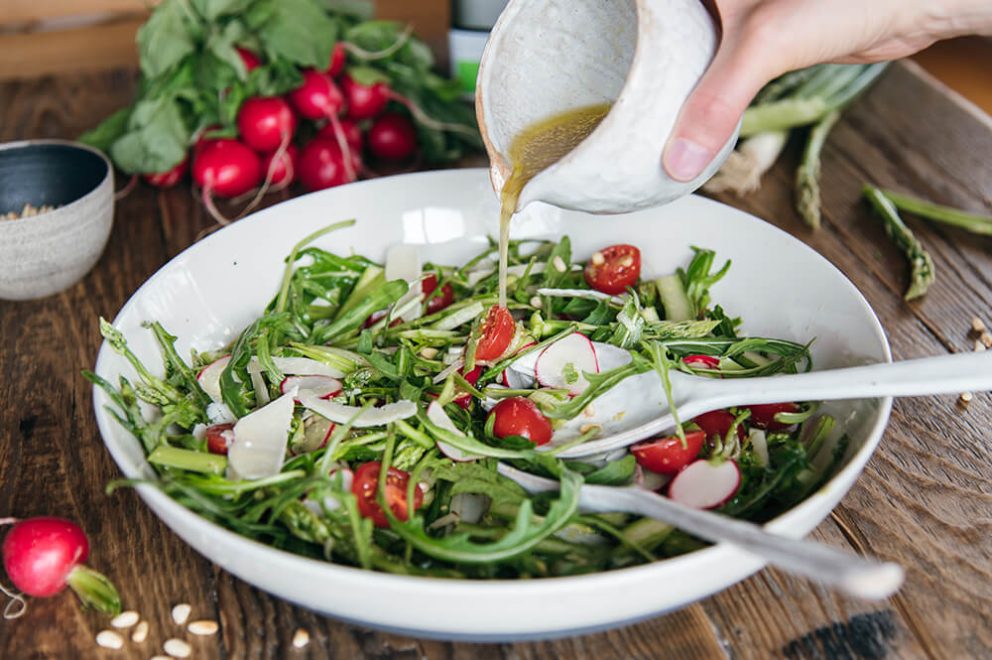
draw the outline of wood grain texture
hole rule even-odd
[[[180,632],[168,616],[172,604],[189,602],[196,618],[215,618],[221,626],[218,636],[194,640],[195,657],[236,658],[604,658],[935,658],[988,657],[992,652],[992,626],[987,615],[992,599],[992,399],[981,393],[963,410],[951,396],[898,401],[882,444],[849,495],[812,537],[901,563],[909,569],[908,583],[896,597],[881,603],[863,603],[771,569],[680,612],[607,633],[547,642],[471,645],[411,639],[345,625],[271,597],[204,561],[161,524],[129,490],[105,496],[104,485],[119,475],[94,428],[89,388],[77,372],[92,364],[99,344],[96,316],[113,316],[134,290],[164,262],[187,246],[209,222],[186,186],[162,194],[141,186],[119,203],[115,228],[101,263],[79,285],[46,300],[0,306],[0,515],[60,514],[80,520],[92,538],[92,564],[114,577],[126,603],[152,623],[148,641],[127,647],[136,658],[154,655],[166,638]],[[724,199],[767,219],[810,245],[837,265],[864,294],[882,320],[897,358],[971,349],[966,334],[974,313],[992,323],[992,240],[907,219],[936,259],[938,278],[927,297],[910,305],[901,301],[907,268],[859,197],[860,184],[868,180],[974,210],[992,209],[992,129],[973,109],[957,103],[915,67],[897,66],[845,116],[828,142],[824,157],[825,226],[815,234],[802,225],[791,208],[791,191],[798,144],[768,176],[762,189],[744,200]],[[0,84],[0,139],[74,136],[130,98],[134,80],[131,74],[118,73]],[[0,624],[0,658],[125,657],[98,649],[92,639],[106,622],[67,596],[33,603],[24,619]],[[296,629],[307,629],[312,640],[304,653],[291,648]]]

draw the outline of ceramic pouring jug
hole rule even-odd
[[[475,103],[482,135],[490,157],[492,183],[499,192],[510,172],[506,156],[513,137],[536,122],[574,108],[611,102],[613,107],[594,132],[558,162],[534,177],[522,190],[518,211],[535,201],[592,213],[620,213],[665,203],[692,192],[716,172],[736,142],[736,132],[705,171],[690,183],[669,179],[662,166],[662,155],[682,105],[713,58],[718,41],[716,26],[700,0],[511,0],[496,24],[481,60]]]

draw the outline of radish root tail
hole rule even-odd
[[[418,106],[406,97],[392,90],[387,93],[390,99],[399,103],[408,109],[417,122],[425,126],[436,130],[453,132],[476,136],[478,133],[475,128],[467,125],[439,121],[434,119],[428,115]]]
[[[357,175],[352,158],[352,152],[351,147],[348,143],[342,126],[339,119],[335,113],[330,113],[328,117],[334,131],[335,139],[342,153],[346,173],[349,181],[353,181],[357,180]]]
[[[138,179],[138,175],[135,174],[131,176],[127,184],[114,194],[114,202],[119,201],[125,198],[135,189]]]
[[[394,43],[384,49],[377,51],[368,51],[352,43],[344,41],[342,43],[345,51],[359,59],[367,61],[372,61],[386,58],[392,55],[405,45],[413,33],[413,25],[408,25]]]
[[[27,606],[27,602],[23,595],[15,591],[9,589],[0,582],[0,591],[10,598],[5,607],[3,613],[4,620],[11,620],[19,618],[26,612]]]

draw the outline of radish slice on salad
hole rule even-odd
[[[322,399],[329,399],[335,396],[342,391],[342,385],[341,381],[327,376],[311,375],[303,376],[290,376],[284,379],[280,386],[280,392],[285,393],[295,388],[299,392],[308,392]]]
[[[234,427],[234,440],[228,449],[229,466],[243,479],[259,479],[277,474],[281,469],[285,456],[288,438],[293,415],[295,391],[290,391],[267,405],[254,411],[237,422]]]
[[[220,384],[220,379],[221,375],[231,359],[230,355],[219,358],[202,369],[197,376],[197,380],[203,390],[214,402],[222,402],[222,396]]]
[[[669,486],[668,495],[671,499],[681,504],[698,509],[710,509],[718,507],[730,500],[738,491],[741,481],[740,469],[732,459],[716,463],[703,459],[699,459],[689,465],[675,476]]]
[[[672,479],[668,476],[645,469],[638,464],[635,469],[634,483],[639,487],[647,490],[656,492],[662,489]]]
[[[443,429],[458,435],[465,435],[457,427],[444,411],[443,407],[437,401],[433,401],[428,406],[426,413],[427,418],[434,424]],[[481,457],[465,452],[445,442],[438,440],[436,444],[443,454],[452,460],[458,462],[468,462],[476,460]]]
[[[538,357],[535,366],[536,379],[542,386],[567,389],[574,397],[580,394],[590,385],[583,373],[599,373],[599,366],[595,350],[591,341],[586,337],[578,333],[573,333],[550,345],[543,350]]]
[[[302,438],[295,442],[291,447],[292,451],[297,454],[312,452],[325,446],[329,440],[336,426],[334,423],[319,415],[311,413],[303,418],[303,433]]]
[[[363,409],[359,407],[335,403],[321,398],[310,392],[300,392],[297,397],[303,406],[337,424],[346,424],[350,422],[354,428],[364,428],[384,425],[413,416],[417,413],[417,406],[413,401],[403,400],[387,404],[380,407]]]

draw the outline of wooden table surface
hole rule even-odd
[[[908,568],[907,584],[895,597],[880,603],[859,602],[774,570],[766,570],[724,592],[672,614],[623,629],[559,641],[493,645],[453,644],[400,637],[349,626],[272,598],[203,560],[159,522],[131,491],[105,496],[104,485],[119,475],[96,430],[89,387],[78,371],[93,364],[100,341],[96,317],[113,317],[130,295],[168,259],[189,245],[208,221],[187,187],[162,193],[140,186],[118,205],[114,231],[102,260],[82,282],[55,297],[33,302],[0,302],[0,516],[63,515],[80,521],[92,539],[92,564],[117,582],[125,603],[152,623],[148,642],[115,652],[97,648],[93,637],[107,622],[97,614],[83,611],[71,595],[33,602],[23,619],[0,623],[0,658],[151,657],[177,629],[170,621],[169,608],[180,601],[192,604],[195,617],[219,620],[220,635],[193,640],[194,657],[244,658],[309,657],[550,658],[554,657],[799,658],[978,658],[992,654],[992,399],[981,393],[964,409],[953,396],[898,401],[881,445],[854,488],[811,537],[901,563]],[[810,244],[849,276],[881,317],[897,359],[971,349],[970,320],[977,313],[992,325],[992,240],[909,220],[933,255],[939,277],[926,298],[910,305],[902,302],[908,267],[858,197],[861,183],[868,180],[973,210],[992,210],[992,121],[910,66],[899,65],[849,111],[829,139],[824,160],[825,223],[818,233],[804,228],[790,208],[795,149],[766,177],[764,188],[746,199],[724,200],[758,214]],[[119,71],[0,85],[0,140],[74,136],[130,99],[134,76]],[[313,641],[303,652],[293,649],[290,641],[298,627],[308,630]]]

